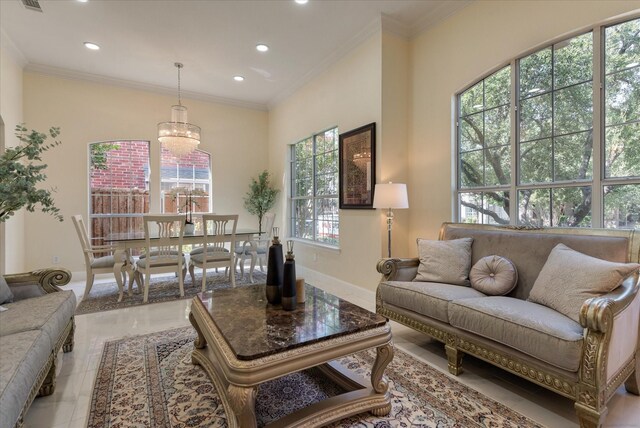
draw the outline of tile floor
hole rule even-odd
[[[50,396],[35,399],[25,419],[25,428],[85,428],[93,384],[105,341],[164,330],[188,325],[189,299],[173,302],[149,305],[100,313],[76,316],[75,348],[72,353],[62,354],[62,362],[55,392]],[[456,379],[548,427],[578,427],[571,401],[496,368],[479,360],[466,356],[464,363],[465,372]],[[394,343],[400,348],[429,363],[448,375],[446,358],[443,346],[420,333],[393,322]],[[640,427],[640,397],[630,395],[620,388],[610,402],[606,427]],[[368,309],[374,310],[375,292],[341,284],[339,287],[322,277],[314,278],[308,273],[306,281]],[[64,288],[73,289],[80,298],[84,288],[84,281],[75,281]]]

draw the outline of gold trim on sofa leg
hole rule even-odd
[[[575,406],[574,406],[578,417],[581,428],[601,428],[606,417],[608,412],[608,408],[606,407],[601,408],[599,412],[594,409],[576,401]]]
[[[47,396],[53,394],[56,384],[56,356],[54,353],[52,363],[48,372],[38,392],[38,396]]]
[[[624,384],[626,391],[632,394],[636,395],[640,395],[640,359],[636,359],[635,364],[635,369],[627,379]]]
[[[67,353],[73,351],[74,343],[74,342],[75,320],[73,316],[71,319],[71,328],[64,343],[62,348],[64,353]]]
[[[453,346],[446,344],[445,349],[448,361],[448,369],[451,374],[457,376],[463,372],[462,365],[462,361],[464,353],[459,350]]]

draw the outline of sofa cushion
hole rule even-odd
[[[48,335],[41,330],[36,329],[17,333],[0,337],[0,381],[0,427],[14,427],[24,405],[28,400],[29,395],[36,382],[38,375],[45,365],[52,352],[53,345]]]
[[[434,318],[446,323],[449,323],[448,310],[448,304],[451,300],[469,298],[477,298],[485,296],[482,293],[469,287],[461,287],[457,285],[444,284],[440,283],[388,281],[380,284],[378,289],[383,302],[409,310],[428,317]]]
[[[494,255],[481,258],[471,269],[469,276],[472,287],[486,295],[506,295],[516,286],[518,277],[517,271],[515,266],[509,259],[499,256]]]
[[[450,302],[448,309],[450,324],[455,327],[501,343],[559,368],[573,372],[578,371],[583,343],[583,328],[576,322],[554,310],[538,304],[509,297],[491,296],[482,298],[463,299]]]
[[[640,269],[640,265],[633,263],[615,263],[586,255],[572,249],[563,244],[559,244],[554,247],[536,280],[529,296],[528,300],[552,308],[578,322],[581,306],[587,299],[607,293],[616,288],[627,276],[636,272]]]
[[[3,275],[0,274],[0,304],[8,303],[13,301],[13,294],[5,279]]]
[[[75,314],[76,301],[75,294],[71,291],[61,291],[19,301],[5,305],[9,310],[0,313],[0,336],[9,335],[30,330],[42,329],[51,340],[52,346],[56,343],[70,319]]]
[[[434,282],[459,285],[469,285],[468,277],[471,264],[471,249],[473,238],[466,238],[444,241],[439,241],[427,240],[418,238],[417,241],[420,264],[414,281]]]

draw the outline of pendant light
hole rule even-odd
[[[171,107],[171,122],[162,122],[158,124],[158,141],[175,156],[179,158],[191,153],[196,149],[200,142],[200,136],[201,130],[198,126],[188,123],[187,114],[187,108],[181,104],[180,71],[184,64],[176,62],[174,65],[178,70],[178,104]]]

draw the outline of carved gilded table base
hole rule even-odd
[[[256,428],[255,404],[258,387],[261,383],[312,367],[318,367],[323,373],[348,392],[313,404],[271,423],[266,427],[318,427],[366,411],[378,416],[387,415],[391,409],[391,401],[384,370],[392,360],[394,355],[389,324],[382,326],[295,348],[252,360],[238,360],[200,300],[196,298],[193,302],[189,318],[198,335],[195,341],[192,356],[193,363],[201,366],[215,385],[227,414],[229,427]],[[333,360],[360,351],[374,347],[378,350],[369,381],[349,371]]]

